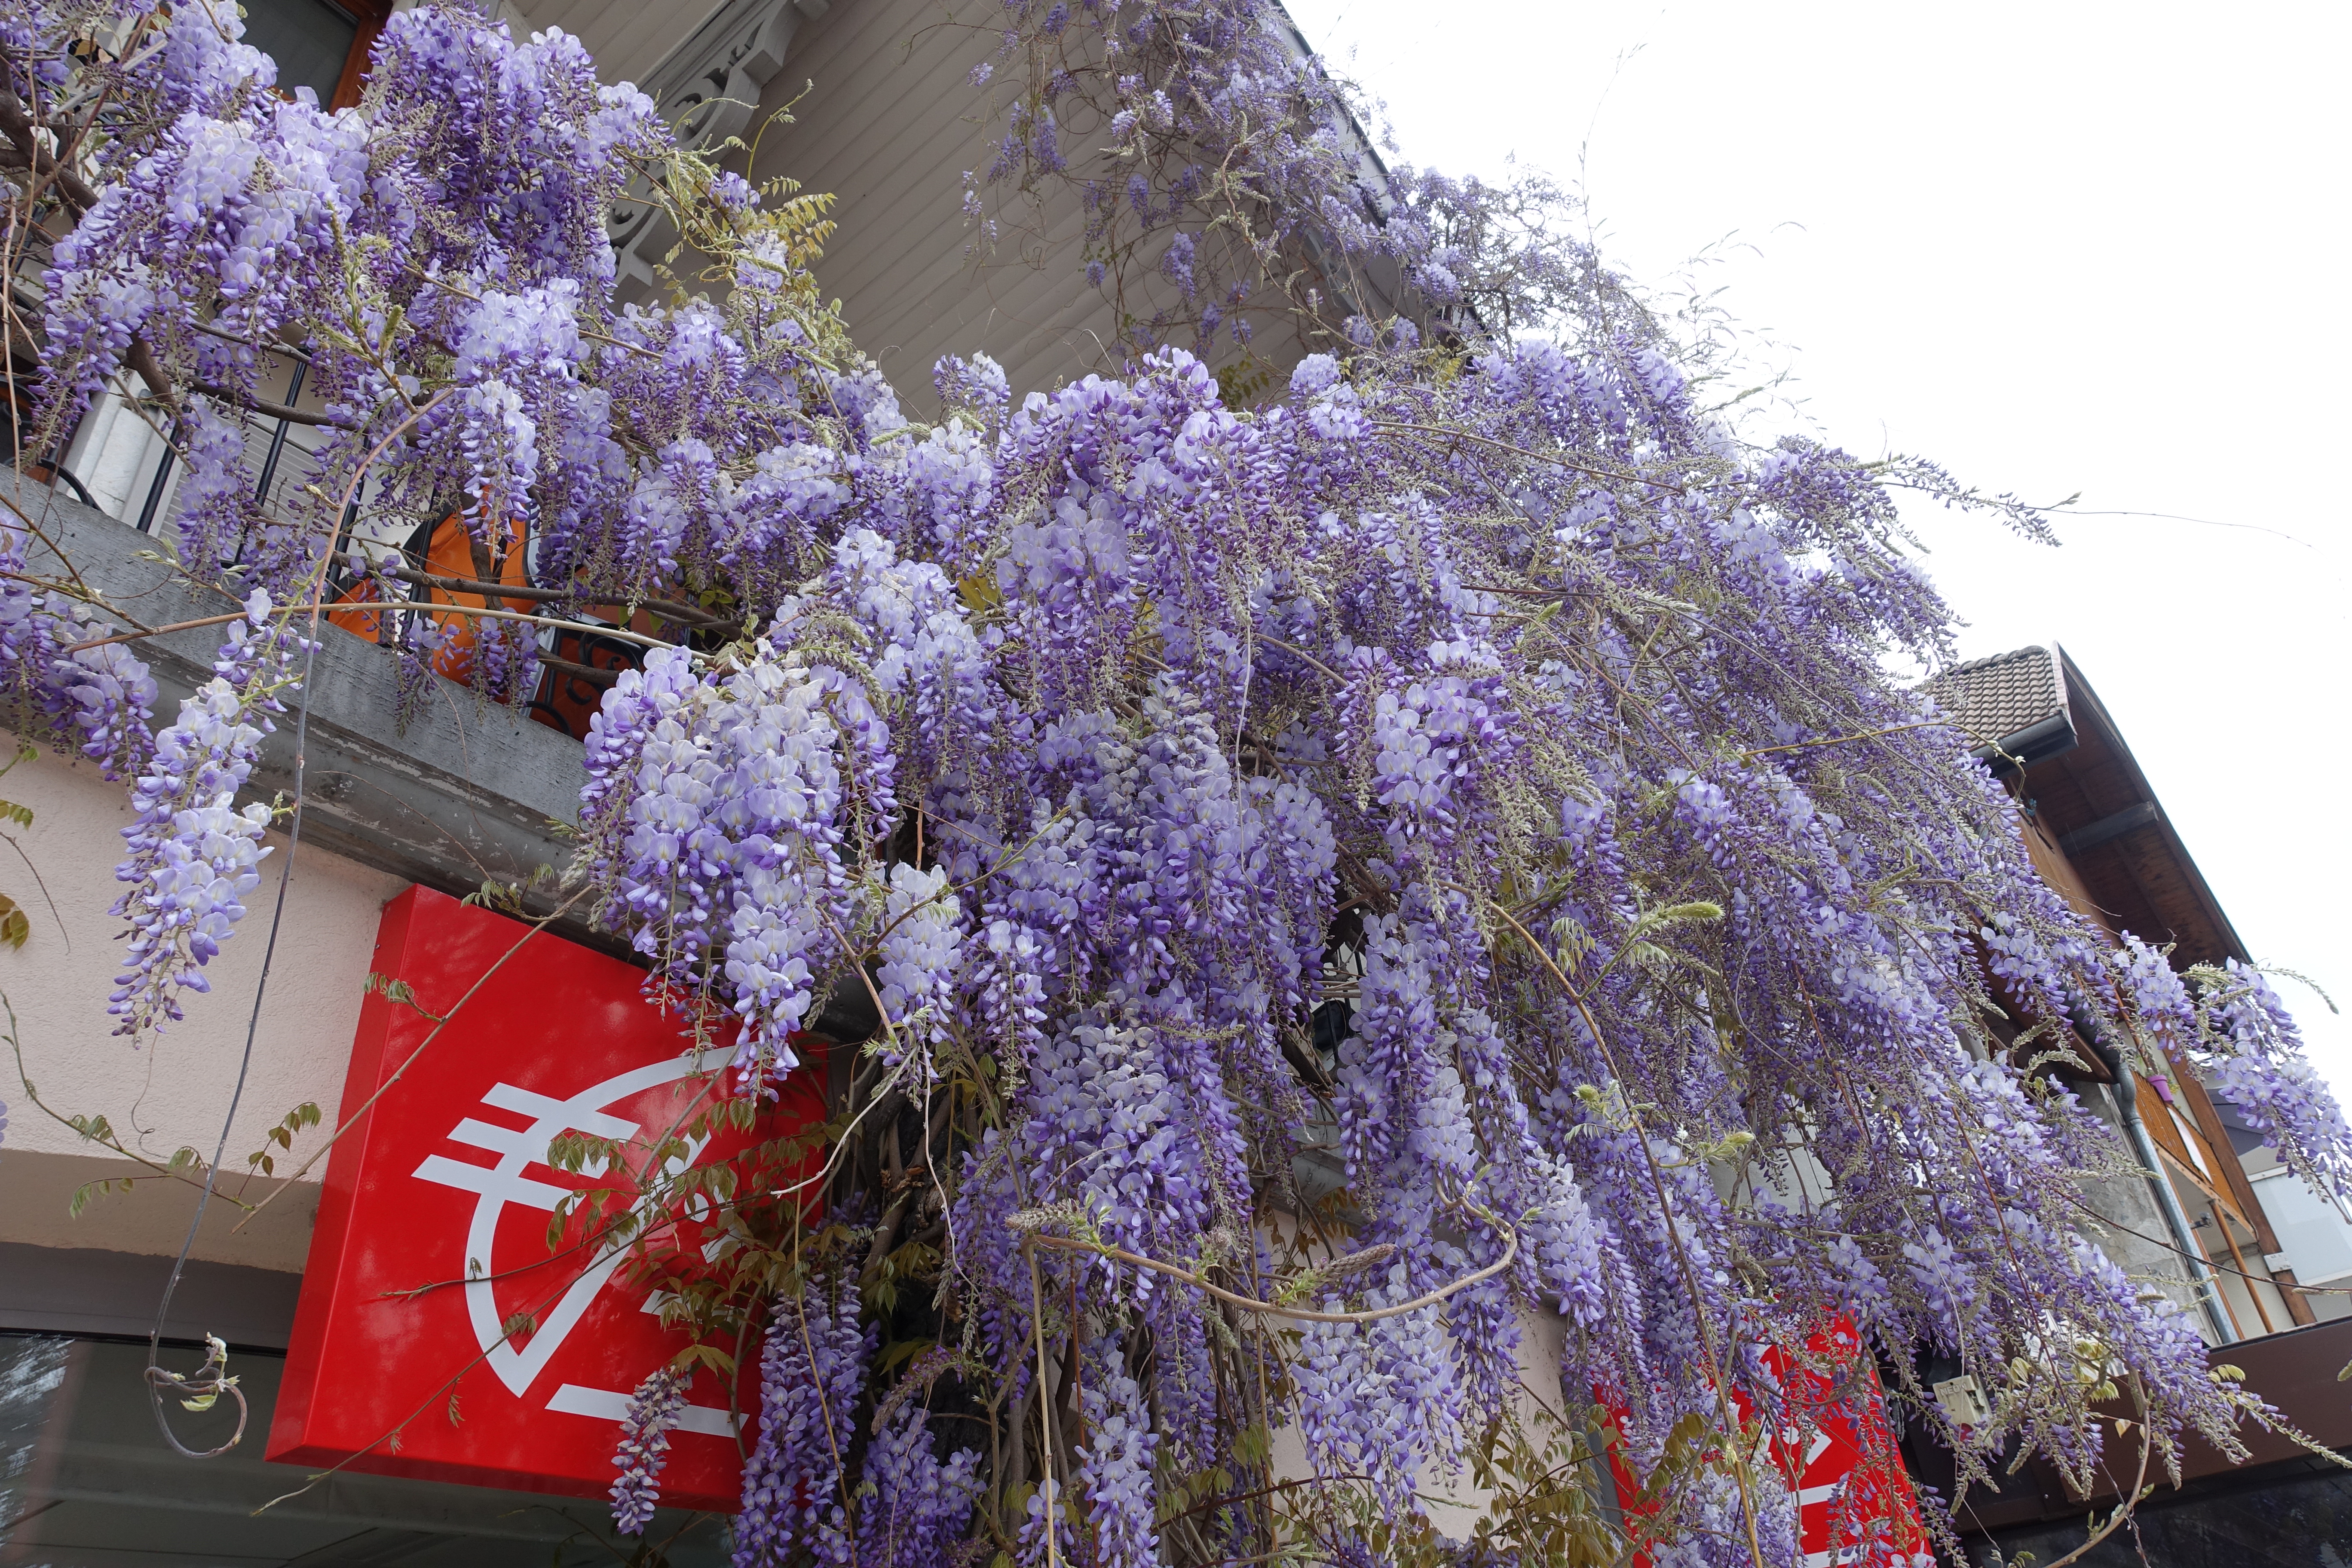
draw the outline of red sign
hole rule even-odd
[[[1785,1397],[1781,1429],[1764,1435],[1768,1459],[1796,1496],[1802,1568],[1877,1568],[1933,1552],[1874,1375],[1866,1379],[1857,1398],[1843,1398],[1855,1384],[1850,1370],[1863,1352],[1852,1325],[1842,1320],[1807,1342],[1807,1365],[1777,1346],[1766,1346],[1762,1359],[1780,1382]],[[1633,1523],[1662,1506],[1641,1500],[1641,1485],[1624,1462],[1622,1447],[1612,1443],[1609,1458],[1621,1505]],[[1734,1405],[1743,1422],[1754,1417],[1750,1401],[1736,1391]],[[1623,1413],[1619,1410],[1614,1421],[1622,1436]],[[1635,1560],[1645,1565],[1651,1558],[1643,1552]]]
[[[397,1074],[371,1111],[332,1150],[268,1449],[272,1460],[583,1496],[604,1495],[629,1393],[686,1343],[658,1321],[659,1299],[629,1280],[625,1252],[584,1215],[573,1216],[551,1249],[549,1223],[569,1192],[621,1187],[626,1173],[581,1175],[548,1164],[550,1142],[570,1131],[627,1142],[640,1151],[681,1134],[709,1106],[731,1044],[692,1057],[679,1020],[641,998],[642,971],[543,931],[517,948],[529,927],[420,887],[386,906],[373,969],[414,989],[413,1006],[372,991],[364,1002],[345,1089],[342,1123]],[[728,1391],[709,1370],[697,1371],[662,1479],[666,1504],[732,1512],[740,1501],[738,1426],[758,1409],[749,1354],[730,1415]],[[823,1120],[822,1091],[806,1071],[793,1078],[758,1137]],[[721,1133],[690,1149],[690,1162],[725,1157],[751,1140]]]

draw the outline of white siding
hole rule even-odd
[[[748,174],[755,183],[781,174],[836,196],[839,230],[816,272],[828,295],[839,298],[853,337],[881,366],[914,415],[935,407],[929,370],[941,354],[985,352],[1004,366],[1015,395],[1119,366],[1118,311],[1084,277],[1082,210],[1074,186],[1054,181],[1039,214],[1024,198],[1010,205],[996,257],[983,266],[966,259],[974,235],[961,212],[965,171],[985,171],[1003,128],[1002,96],[970,83],[974,66],[996,58],[1003,12],[996,0],[836,0],[823,16],[802,24],[784,67],[764,94],[761,120],[795,100],[793,123],[769,126]],[[1286,368],[1299,353],[1286,333],[1262,333],[1256,348]]]
[[[1079,215],[1076,195],[1064,192],[1050,214],[1051,233],[1028,247],[1035,262],[974,268],[963,258],[972,237],[960,212],[962,172],[984,165],[998,126],[982,120],[988,97],[967,81],[973,66],[992,57],[998,34],[961,25],[1003,16],[994,0],[840,0],[823,17],[803,26],[782,72],[770,85],[761,118],[798,97],[793,123],[769,127],[749,174],[755,182],[782,174],[838,197],[839,231],[817,271],[829,294],[838,294],[851,331],[915,409],[930,405],[929,367],[942,353],[986,351],[1004,365],[1017,394],[1105,363],[1101,347],[1116,331],[1108,305],[1086,282],[1077,261]]]
[[[531,0],[526,5],[502,0],[497,14],[514,22],[518,36],[555,26],[579,38],[595,61],[600,78],[606,82],[642,81],[661,60],[719,9],[720,0],[687,0],[675,4],[650,4],[646,0]]]
[[[2289,1170],[2281,1166],[2249,1173],[2258,1198],[2272,1224],[2285,1261],[2301,1285],[2341,1290],[2352,1285],[2352,1228],[2334,1205],[2319,1196]],[[2339,1295],[2314,1296],[2309,1299],[2315,1314],[2324,1319],[2347,1315],[2346,1297]]]

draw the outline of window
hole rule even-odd
[[[368,52],[390,6],[376,0],[351,0],[345,5],[329,0],[244,0],[247,23],[245,41],[270,55],[278,63],[278,86],[290,96],[298,87],[311,87],[322,107],[341,107],[356,102]]]
[[[604,1502],[346,1472],[302,1491],[313,1470],[263,1461],[283,1363],[280,1352],[238,1349],[229,1362],[251,1406],[242,1442],[201,1467],[173,1456],[156,1431],[143,1379],[147,1345],[0,1331],[0,1561],[71,1568],[122,1568],[134,1563],[212,1568],[256,1564],[400,1564],[402,1568],[598,1568],[624,1563],[628,1542],[614,1542]],[[671,1568],[727,1568],[727,1522],[716,1516],[663,1510],[647,1533]],[[226,1397],[204,1413],[166,1405],[181,1440],[202,1449],[228,1441],[238,1413]],[[202,1351],[181,1347],[166,1352],[166,1363],[185,1372],[202,1360]],[[300,1491],[265,1513],[262,1504]]]

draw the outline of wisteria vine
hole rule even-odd
[[[1086,189],[1097,258],[1143,257],[1172,295],[1135,310],[1126,370],[1015,399],[985,356],[938,365],[941,423],[914,424],[816,289],[824,205],[679,153],[642,93],[597,82],[578,41],[427,5],[392,16],[357,110],[283,98],[222,0],[20,5],[0,27],[17,244],[43,237],[46,430],[127,391],[177,431],[181,565],[244,605],[206,684],[152,736],[152,679],[121,643],[85,647],[95,609],[30,570],[25,532],[0,530],[0,676],[22,724],[133,782],[122,1029],[163,1027],[240,917],[270,807],[238,798],[329,575],[446,516],[492,585],[520,551],[540,618],[470,631],[469,677],[488,698],[525,696],[561,627],[626,618],[668,642],[611,687],[584,748],[577,878],[647,964],[649,997],[739,1041],[726,1091],[748,1107],[801,1068],[821,1020],[869,1020],[806,1194],[737,1215],[729,1262],[678,1280],[670,1312],[711,1358],[756,1343],[761,1396],[735,1562],[859,1563],[1465,1561],[1508,1533],[1444,1542],[1426,1508],[1512,1443],[1591,1470],[1603,1409],[1617,1457],[1668,1499],[1638,1524],[1658,1562],[1789,1561],[1796,1500],[1770,1467],[1740,1462],[1742,1417],[1782,1398],[1767,1355],[1846,1323],[1970,1479],[2017,1440],[2084,1479],[2112,1435],[2091,1406],[2118,1367],[2166,1463],[2189,1431],[2227,1450],[2252,1401],[2210,1373],[2196,1333],[2083,1238],[2074,1193],[2116,1150],[2065,1083],[2002,1056],[1994,998],[2052,1028],[2086,1010],[2143,1054],[2209,1072],[2315,1184],[2347,1190],[2352,1140],[2263,980],[2109,946],[2035,876],[2007,796],[1889,662],[1948,660],[1951,617],[1904,547],[1889,485],[1940,476],[1874,468],[1810,438],[1744,439],[1694,390],[1675,339],[1586,253],[1538,240],[1442,181],[1364,188],[1344,96],[1255,3],[1011,5],[1005,51],[1034,68],[992,178],[1057,176],[1089,91],[1135,179]],[[261,413],[264,368],[299,353],[310,367],[329,487],[265,509],[233,478]],[[621,300],[605,216],[626,189],[668,203],[702,269],[649,300]],[[613,1501],[624,1531],[646,1526],[681,1383],[661,1373],[634,1400]],[[1202,354],[1236,343],[1271,288],[1305,335],[1261,400],[1228,398]],[[1921,1355],[1958,1361],[1992,1392],[1990,1421],[1956,1426],[1918,1383]],[[411,615],[393,650],[422,681],[456,633]],[[1188,217],[1214,199],[1251,215],[1208,245]],[[1307,254],[1350,258],[1357,280],[1282,269]],[[1385,265],[1404,313],[1366,314]]]

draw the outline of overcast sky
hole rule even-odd
[[[1312,43],[1385,104],[1405,161],[1495,178],[1512,156],[1584,187],[1609,252],[1638,279],[1662,279],[1712,246],[1724,258],[1703,269],[1734,315],[1785,349],[1807,420],[1849,450],[1924,452],[1972,483],[2052,502],[2079,490],[2083,509],[2180,515],[2067,517],[2057,550],[1914,509],[1937,582],[1963,617],[1966,657],[2059,640],[2111,710],[2192,855],[2257,960],[2306,972],[2352,1010],[2352,833],[2347,827],[2347,488],[2341,476],[2352,324],[2346,287],[2346,6],[1756,5],[1285,0]],[[2352,1026],[2298,986],[2281,985],[2340,1097],[2352,1105]]]

